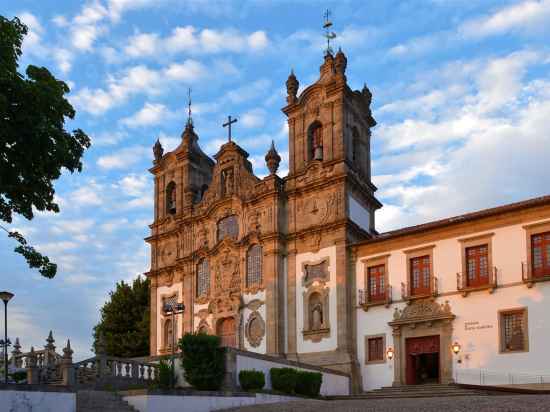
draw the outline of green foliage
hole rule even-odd
[[[219,390],[223,381],[225,371],[224,358],[224,349],[220,347],[220,338],[216,336],[199,333],[192,334],[188,333],[179,341],[179,347],[182,352],[182,358],[181,362],[185,372],[185,379],[195,388],[201,390]]]
[[[147,356],[149,352],[149,310],[150,288],[148,279],[137,277],[131,286],[123,281],[117,283],[116,290],[110,292],[109,299],[102,307],[100,321],[94,328],[93,336],[94,340],[93,349],[96,353],[104,347],[105,353],[111,356],[124,357],[132,357]]]
[[[292,368],[270,368],[270,375],[272,387],[273,390],[289,394],[293,394],[295,390],[297,378],[297,370]]]
[[[240,385],[243,390],[248,391],[261,390],[265,385],[265,377],[263,372],[254,370],[241,370],[239,373],[239,379]]]
[[[8,375],[17,383],[24,381],[27,379],[27,373],[24,371],[21,371],[17,372],[13,372]]]
[[[159,364],[158,373],[158,384],[161,389],[170,389],[170,384],[171,376],[174,376],[172,366],[166,360],[161,360]]]
[[[55,78],[46,68],[30,65],[26,68],[24,76],[18,72],[22,41],[28,31],[26,26],[17,18],[9,20],[0,15],[0,219],[11,224],[14,214],[18,214],[29,220],[34,217],[33,208],[39,211],[59,212],[59,206],[54,200],[53,181],[59,178],[63,169],[73,172],[82,170],[81,159],[85,150],[90,146],[90,139],[80,128],[68,133],[65,129],[65,118],[73,119],[76,112],[65,96],[69,91],[67,84]],[[19,233],[3,229],[20,244],[14,250],[23,256],[31,268],[37,268],[44,277],[52,278],[56,274],[57,266],[27,243]]]
[[[295,391],[298,394],[307,396],[311,397],[315,397],[319,396],[322,383],[322,374],[318,372],[297,371],[297,378],[296,382]]]

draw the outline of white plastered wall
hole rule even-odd
[[[296,255],[296,323],[297,349],[298,353],[302,353],[317,352],[335,350],[337,347],[337,308],[336,285],[336,246],[331,246],[320,250],[316,253],[305,253]],[[330,336],[322,339],[320,342],[314,342],[303,339],[304,321],[304,315],[303,310],[304,306],[303,299],[303,295],[306,289],[302,284],[302,280],[304,276],[302,265],[307,262],[314,263],[314,264],[326,258],[330,259],[328,268],[330,279],[324,286],[329,288],[329,310]]]
[[[526,262],[526,233],[522,223],[492,230],[492,263],[498,270],[498,288],[491,294],[486,290],[471,292],[466,298],[457,293],[456,273],[462,271],[460,238],[477,236],[474,232],[467,235],[433,242],[434,275],[439,279],[439,293],[451,293],[450,295],[437,297],[438,304],[448,301],[456,318],[453,323],[452,341],[461,344],[461,352],[453,358],[453,377],[457,371],[489,371],[505,378],[509,374],[550,375],[550,359],[547,355],[547,349],[550,345],[550,318],[548,310],[550,306],[550,282],[537,283],[533,288],[528,288],[522,281],[522,262]],[[368,390],[393,384],[393,360],[380,364],[365,365],[365,335],[386,334],[386,347],[394,346],[391,329],[388,324],[392,319],[395,307],[404,308],[405,303],[396,303],[387,308],[383,306],[372,307],[366,312],[361,308],[357,308],[357,337],[358,357],[362,369],[363,389]],[[499,354],[499,340],[498,311],[519,308],[528,308],[528,318],[529,352]],[[393,301],[401,300],[401,282],[407,281],[406,254],[401,249],[392,251],[388,259],[388,272]],[[365,267],[362,259],[377,257],[373,256],[359,256],[356,267],[357,289],[365,289]],[[476,234],[483,235],[488,232],[480,232]],[[475,322],[473,329],[470,322]]]
[[[244,349],[250,351],[258,353],[265,354],[267,349],[266,348],[266,337],[265,333],[259,346],[255,347],[249,344],[245,334],[245,329],[250,315],[253,311],[245,307],[243,310],[243,331],[242,331],[244,338]],[[260,291],[254,294],[244,294],[243,297],[244,303],[245,305],[254,300],[259,300],[264,302],[257,311],[261,316],[265,323],[267,324],[266,314],[265,295],[265,289],[264,291]]]

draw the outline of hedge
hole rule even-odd
[[[322,374],[318,372],[298,371],[295,389],[295,393],[311,397],[315,397],[319,396],[322,383]]]
[[[311,372],[298,370],[291,368],[271,368],[270,372],[272,387],[273,390],[289,394],[298,394],[311,397],[315,397],[319,396],[322,383],[322,374],[318,372]]]
[[[270,373],[272,388],[274,390],[289,394],[293,394],[296,386],[297,374],[297,370],[290,368],[271,368]]]
[[[181,350],[182,356],[181,364],[185,372],[185,378],[187,382],[197,389],[202,390],[218,390],[222,386],[225,371],[224,356],[224,349],[220,347],[220,337],[201,333],[192,334],[187,332],[179,342],[179,346]]]
[[[265,377],[263,372],[254,370],[241,370],[239,373],[239,379],[240,385],[243,390],[248,391],[261,390],[265,385]]]

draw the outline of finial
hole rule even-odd
[[[53,344],[55,341],[53,337],[52,329],[51,331],[50,329],[49,334],[46,340],[48,344]]]
[[[271,175],[272,175],[276,174],[277,170],[278,170],[281,159],[280,155],[278,153],[275,147],[274,142],[272,139],[271,146],[265,157],[265,159],[266,163]]]
[[[191,107],[192,103],[191,96],[191,92],[192,90],[190,86],[188,89],[188,118],[187,122],[188,124],[192,124],[192,111]]]
[[[156,163],[158,163],[162,158],[164,150],[161,143],[160,142],[158,138],[157,140],[153,147],[154,161]]]
[[[329,29],[332,27],[332,23],[330,20],[331,13],[329,9],[327,9],[324,15],[325,19],[323,26],[325,30],[325,32],[324,36],[327,40],[327,47],[325,51],[325,54],[332,54],[332,49],[330,45],[330,40],[336,38],[336,34]]]
[[[338,51],[335,57],[335,68],[336,72],[344,76],[347,65],[347,59],[340,47],[339,47]]]
[[[66,346],[63,350],[63,357],[66,358],[71,358],[73,353],[73,352],[72,348],[71,350],[70,339],[67,340],[67,344]]]
[[[287,90],[287,104],[291,104],[295,102],[297,98],[297,94],[299,86],[299,83],[294,73],[293,69],[292,68],[289,76],[286,82]]]

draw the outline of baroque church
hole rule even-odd
[[[173,341],[189,331],[220,335],[222,345],[344,371],[350,374],[355,390],[414,383],[468,381],[470,373],[476,380],[482,370],[491,370],[494,377],[511,369],[532,374],[550,367],[544,348],[550,345],[550,323],[541,306],[550,295],[550,244],[550,196],[384,233],[375,230],[375,211],[382,207],[371,179],[371,130],[376,124],[371,111],[372,94],[367,87],[353,91],[346,82],[347,58],[341,50],[335,53],[325,52],[318,79],[298,94],[299,82],[292,71],[286,83],[287,99],[282,111],[288,119],[289,174],[282,178],[276,175],[281,159],[272,143],[264,158],[270,174],[262,179],[254,175],[248,153],[230,138],[211,159],[200,148],[199,137],[189,116],[179,147],[166,154],[158,140],[154,147],[154,222],[150,225],[151,269],[145,274],[151,281],[150,355],[171,354]],[[163,309],[177,302],[185,303],[185,311],[173,317]]]

